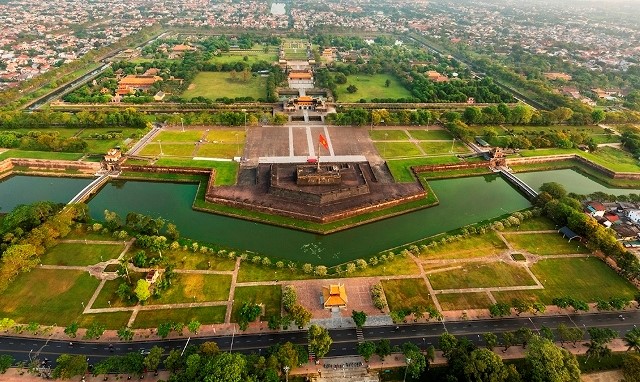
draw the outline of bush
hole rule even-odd
[[[373,285],[371,288],[371,296],[375,307],[378,309],[382,310],[386,308],[387,306],[386,298],[381,284],[380,283]]]
[[[291,285],[286,285],[283,290],[282,293],[282,304],[285,311],[290,312],[291,310],[295,305],[297,301],[297,294],[294,287]]]

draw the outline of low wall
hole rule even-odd
[[[215,172],[208,169],[197,168],[193,167],[183,167],[179,168],[162,166],[154,166],[132,165],[125,165],[127,164],[121,166],[121,171],[158,173],[173,174],[204,175],[216,174]]]
[[[485,167],[489,167],[489,162],[476,162],[474,163],[448,164],[438,165],[429,165],[415,166],[411,167],[412,170],[415,176],[420,173],[427,172],[447,171],[463,169],[469,169]]]
[[[6,176],[10,175],[10,171],[15,169],[15,167],[25,167],[30,170],[39,171],[61,171],[76,170],[83,173],[92,174],[100,170],[100,163],[94,162],[82,162],[76,161],[54,160],[34,159],[16,158],[8,158],[0,162],[0,173],[7,172]]]
[[[623,179],[640,180],[640,173],[626,172],[616,172],[609,169],[577,154],[563,154],[559,155],[556,155],[540,157],[516,158],[511,158],[507,159],[507,164],[510,165],[526,164],[531,163],[540,163],[564,160],[575,160],[603,174],[610,178]]]

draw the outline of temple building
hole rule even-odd
[[[283,108],[285,112],[294,112],[300,110],[310,110],[322,112],[327,112],[327,107],[325,101],[319,97],[313,97],[304,95],[294,98],[290,98],[284,101]]]
[[[347,297],[345,288],[344,284],[339,284],[335,285],[331,285],[327,287],[323,287],[323,305],[325,309],[342,308],[346,308],[347,304]]]

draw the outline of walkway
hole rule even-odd
[[[523,192],[531,199],[538,197],[538,192],[528,185],[523,181],[510,172],[506,167],[498,167],[499,171],[505,179],[513,184]]]
[[[106,172],[97,178],[84,188],[76,195],[69,201],[68,205],[71,204],[83,202],[88,198],[88,196],[100,189],[109,179],[112,173]]]
[[[137,155],[139,151],[157,135],[162,130],[162,126],[158,125],[153,125],[155,126],[133,146],[127,153],[128,156],[133,156]]]

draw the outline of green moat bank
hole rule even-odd
[[[513,212],[530,206],[529,202],[500,176],[494,174],[451,179],[432,180],[428,183],[440,202],[437,206],[404,214],[328,235],[321,235],[224,216],[195,211],[192,207],[198,188],[198,184],[116,180],[109,182],[89,203],[92,216],[101,220],[105,209],[116,211],[123,216],[132,211],[163,217],[177,224],[184,237],[248,251],[258,252],[272,257],[331,266],[359,258],[366,258],[385,250],[412,242],[443,232]],[[89,179],[76,179],[40,177],[17,175],[0,182],[1,211],[10,211],[15,205],[45,199],[66,202],[85,185],[89,183]],[[572,169],[520,173],[519,176],[535,189],[545,182],[556,181],[564,184],[569,191],[585,194],[596,191],[618,194],[626,194],[639,191],[631,189],[609,189]],[[33,191],[44,191],[46,198]]]

